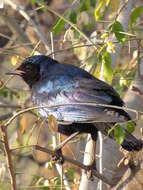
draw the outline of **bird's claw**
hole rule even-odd
[[[57,163],[62,164],[64,163],[64,159],[61,149],[55,149],[55,153],[53,157],[52,155],[52,160]]]
[[[86,166],[86,171],[88,179],[90,179],[92,182],[94,179],[93,170],[96,170],[96,165],[95,161],[90,165]]]
[[[92,171],[93,170],[89,170],[88,172],[87,170],[87,178],[92,181],[94,181],[94,177]]]

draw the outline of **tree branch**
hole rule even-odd
[[[71,158],[63,155],[64,160],[80,168],[86,170],[84,171],[88,171],[91,170],[92,174],[96,177],[100,179],[105,183],[111,186],[114,186],[114,182],[113,181],[111,182],[108,180],[103,176],[99,174],[99,172],[94,169],[90,168],[87,166],[83,164],[76,160],[74,160]],[[31,146],[21,147],[18,148],[24,148],[31,147],[35,148],[35,149],[49,154],[53,156],[56,156],[57,155],[56,151],[46,148],[42,147],[38,145],[29,145]],[[15,149],[11,149],[11,151],[16,150],[17,148]]]
[[[13,33],[14,35],[15,33],[17,37],[18,36],[19,41],[23,42],[23,43],[27,42],[26,43],[28,42],[29,44],[29,40],[28,38],[24,33],[17,23],[15,19],[9,16],[9,15],[2,11],[0,11],[0,18],[2,18],[8,26]],[[27,50],[30,51],[32,50],[32,45],[28,46],[26,46]]]
[[[92,139],[90,134],[88,134],[87,139],[87,140],[84,153],[84,157],[83,164],[87,166],[87,167],[90,166],[94,165],[94,163],[96,168],[96,163],[94,162],[95,160],[95,143]],[[82,173],[81,180],[79,188],[79,190],[88,189],[89,179],[86,172],[83,169]]]
[[[5,120],[13,116],[13,112],[9,112],[9,113],[1,115],[0,118],[0,122]]]
[[[37,35],[44,45],[46,50],[48,51],[46,52],[50,52],[50,49],[48,45],[46,44],[48,44],[46,39],[44,37],[40,31],[38,27],[35,23],[30,17],[25,10],[24,10],[19,6],[17,4],[10,0],[5,0],[6,3],[12,7],[12,8],[20,13],[33,27],[33,28],[35,31]]]
[[[26,108],[15,113],[4,125],[6,128],[10,123],[11,125],[11,123],[14,119],[20,115],[29,111],[31,111],[35,109],[44,108],[55,108],[60,106],[73,105],[86,105],[95,107],[98,106],[102,107],[113,108],[121,110],[128,111],[135,113],[137,118],[138,118],[139,113],[140,114],[143,114],[143,112],[141,111],[137,111],[137,110],[125,107],[116,106],[112,105],[102,104],[90,103],[87,102],[83,103],[71,103],[59,104],[51,106],[43,105],[45,106],[35,106],[27,108]],[[64,124],[61,122],[59,122],[59,124]],[[116,122],[118,122],[117,120]]]
[[[9,147],[7,134],[6,127],[2,125],[0,126],[2,133],[2,139],[4,146],[4,148],[6,156],[7,164],[10,176],[12,188],[12,190],[16,190],[16,180],[14,171],[11,158],[10,151]]]
[[[120,7],[115,18],[116,19],[120,22],[125,30],[127,29],[129,20],[130,17],[129,17],[133,4],[133,0],[127,1],[129,0],[123,0],[121,1],[120,2]],[[115,51],[116,51],[112,56],[112,66],[114,67],[118,56],[120,52],[122,46],[120,45],[122,44],[115,44]],[[112,36],[112,41],[114,41],[114,39]]]
[[[38,8],[41,9],[46,8],[47,10],[55,15],[66,22],[67,23],[79,33],[83,38],[87,40],[87,42],[93,44],[93,46],[96,52],[97,50],[98,52],[97,48],[90,39],[90,38],[85,35],[78,27],[63,16],[57,12],[52,9],[50,9],[52,8],[46,5],[42,5],[42,6]]]

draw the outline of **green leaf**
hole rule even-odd
[[[42,190],[50,190],[50,187],[46,186],[48,187],[45,186],[45,188],[43,185]]]
[[[108,81],[109,84],[111,84],[113,79],[113,71],[111,61],[111,56],[108,52],[104,52],[103,57],[103,61],[102,59],[104,66],[104,77],[106,81]]]
[[[76,23],[77,15],[75,11],[71,11],[70,15],[69,16],[70,21],[75,24]]]
[[[120,22],[116,21],[111,25],[109,26],[111,27],[113,32],[114,32],[116,39],[123,44],[124,44],[125,40],[126,40],[125,36],[126,35],[121,32],[125,32],[124,31],[123,27]]]
[[[107,133],[107,137],[109,137],[111,133],[114,129],[114,125],[113,127],[109,129]]]
[[[131,12],[130,21],[131,25],[135,24],[136,23],[138,18],[142,15],[143,11],[143,5],[141,6],[140,6],[132,10],[134,11]]]
[[[0,89],[0,96],[7,97],[8,97],[8,91],[6,89],[2,89],[1,91]]]
[[[75,169],[72,167],[68,168],[68,169],[66,173],[66,175],[70,181],[74,181],[75,175]]]
[[[46,190],[50,190],[50,187],[44,185],[43,180],[42,183],[41,181],[39,185],[42,187],[39,189]]]
[[[96,3],[96,1],[94,0],[90,0],[90,5],[93,7],[95,7]]]
[[[133,121],[128,121],[126,125],[126,128],[129,133],[132,133],[135,129],[135,125]]]
[[[99,61],[99,62],[96,67],[96,70],[95,70],[93,75],[97,78],[101,77],[100,76],[100,73],[102,62]]]
[[[95,18],[96,20],[100,20],[98,19],[102,16],[101,13],[101,9],[103,5],[104,1],[105,0],[100,0],[100,1],[97,7],[94,12]]]
[[[106,0],[106,7],[108,7],[111,1],[112,0]]]
[[[31,4],[34,5],[36,2],[36,0],[31,0]]]
[[[115,140],[118,142],[116,143],[122,144],[124,140],[125,136],[125,131],[123,127],[119,124],[116,124],[115,128],[114,129],[114,134]]]
[[[55,181],[53,190],[59,190],[61,185],[61,180],[60,176],[58,176]]]
[[[31,4],[34,5],[36,3],[44,3],[46,1],[44,0],[31,0]]]
[[[56,35],[57,35],[62,31],[64,27],[66,22],[61,18],[60,18],[57,23],[56,23],[52,29],[53,34]]]
[[[96,67],[97,65],[97,56],[95,55],[93,55],[87,59],[88,64],[90,65],[90,64]]]
[[[78,11],[79,12],[86,11],[90,9],[90,0],[80,0],[80,5]]]

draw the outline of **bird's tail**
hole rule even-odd
[[[142,149],[143,147],[143,141],[140,139],[138,139],[131,134],[126,130],[125,131],[125,137],[123,143],[121,145],[123,148],[129,151],[138,151]],[[112,126],[113,128],[113,124],[109,123],[95,123],[94,126],[106,136],[107,136],[109,128],[110,130]],[[110,138],[114,139],[114,135],[113,131],[112,131],[109,136]]]

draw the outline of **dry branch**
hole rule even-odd
[[[9,147],[7,134],[6,127],[3,125],[0,126],[2,133],[2,139],[3,143],[6,156],[7,164],[10,176],[11,182],[11,184],[12,190],[16,190],[16,180],[14,171],[12,163],[10,151]]]
[[[114,184],[113,180],[111,183],[109,180],[108,180],[103,176],[99,174],[99,172],[94,169],[91,168],[81,163],[76,160],[74,160],[68,157],[63,155],[64,160],[82,169],[83,169],[88,172],[89,171],[91,171],[94,176],[100,179],[105,183],[111,186],[115,185]],[[53,156],[56,156],[57,155],[56,151],[51,150],[40,146],[38,145],[33,145],[33,147],[37,150],[48,153],[49,154]]]
[[[30,24],[31,24],[37,35],[41,41],[44,45],[47,52],[50,52],[50,49],[48,45],[46,44],[48,44],[46,39],[44,37],[40,31],[40,30],[36,24],[27,13],[26,11],[22,9],[22,8],[12,1],[10,0],[5,0],[6,3],[11,6],[11,8],[19,12],[19,14],[21,14],[29,23]]]
[[[99,106],[102,107],[113,108],[126,111],[129,111],[136,114],[136,118],[138,118],[139,114],[143,114],[143,112],[141,111],[137,111],[137,110],[125,107],[115,106],[114,105],[102,104],[90,103],[87,102],[83,103],[71,103],[59,104],[51,106],[46,105],[42,106],[35,106],[27,108],[24,109],[17,112],[10,118],[9,119],[7,122],[5,122],[4,126],[6,127],[11,124],[12,121],[20,115],[27,112],[37,109],[42,108],[55,108],[60,106],[73,105],[86,105],[96,107],[96,106],[99,107]],[[59,122],[59,124],[64,124],[61,122]]]
[[[29,43],[29,39],[28,38],[24,33],[23,31],[19,26],[15,19],[8,15],[6,12],[0,11],[0,18],[3,19],[13,33],[14,34],[18,37],[19,41],[21,41],[23,43]],[[29,50],[27,51],[30,51],[32,50],[32,45],[28,46],[25,47]]]

